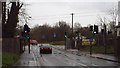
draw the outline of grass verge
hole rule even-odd
[[[64,45],[66,43],[63,41],[57,41],[55,42],[51,42],[48,44],[57,45]]]
[[[92,46],[92,52],[95,53],[105,53],[105,47],[104,46],[100,46],[96,45],[98,46]],[[114,48],[111,46],[107,46],[107,54],[114,54]],[[90,46],[85,46],[81,48],[81,51],[88,52],[90,51]]]
[[[12,66],[20,57],[17,55],[12,53],[4,52],[2,54],[2,66],[4,67],[8,66]]]

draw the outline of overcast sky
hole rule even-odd
[[[89,0],[90,1],[86,0],[87,1],[79,0],[68,0],[70,1],[66,0],[58,0],[60,1],[56,0],[30,0],[25,2],[31,5],[26,6],[26,11],[32,18],[29,22],[30,27],[33,27],[38,24],[39,25],[45,24],[45,23],[50,25],[54,25],[57,22],[61,21],[65,21],[71,25],[71,15],[69,14],[74,13],[74,23],[77,22],[78,22],[83,26],[87,26],[89,24],[98,24],[98,17],[106,17],[110,18],[110,16],[108,14],[110,9],[114,8],[112,7],[117,7],[117,0]]]

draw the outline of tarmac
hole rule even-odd
[[[79,56],[89,56],[95,58],[106,60],[114,62],[118,62],[118,63],[120,63],[120,62],[117,61],[119,60],[117,60],[115,56],[110,55],[106,54],[93,53],[92,52],[91,56],[89,52],[85,52],[79,51],[76,49],[71,49],[67,50],[67,51],[73,54],[75,54]]]
[[[20,57],[20,59],[12,66],[37,66],[37,65],[34,54],[32,52],[30,53],[29,54],[27,49]],[[70,49],[65,51],[79,56],[89,56],[95,58],[106,60],[114,62],[118,62],[119,63],[116,58],[117,57],[105,54],[98,54],[92,53],[94,54],[90,55],[89,52],[81,52],[76,49]],[[62,48],[62,50],[63,50],[63,49]]]
[[[80,56],[89,56],[93,58],[96,58],[110,61],[120,63],[120,62],[118,62],[117,58],[113,55],[106,54],[94,53],[93,52],[90,56],[90,52],[86,52],[80,51],[76,49],[67,49],[66,51],[73,54]],[[57,47],[53,47],[60,50],[65,50],[63,46],[59,47],[58,45]]]

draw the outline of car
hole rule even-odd
[[[41,55],[43,53],[48,53],[52,54],[52,45],[48,44],[41,44],[40,47],[40,51]]]
[[[30,40],[30,44],[35,45],[37,45],[39,43],[35,40]]]

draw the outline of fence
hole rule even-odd
[[[8,52],[20,55],[20,40],[15,38],[3,38],[2,43],[2,51],[4,52]]]
[[[116,43],[115,51],[115,55],[119,63],[120,61],[120,36],[118,37],[117,38],[115,43]]]

